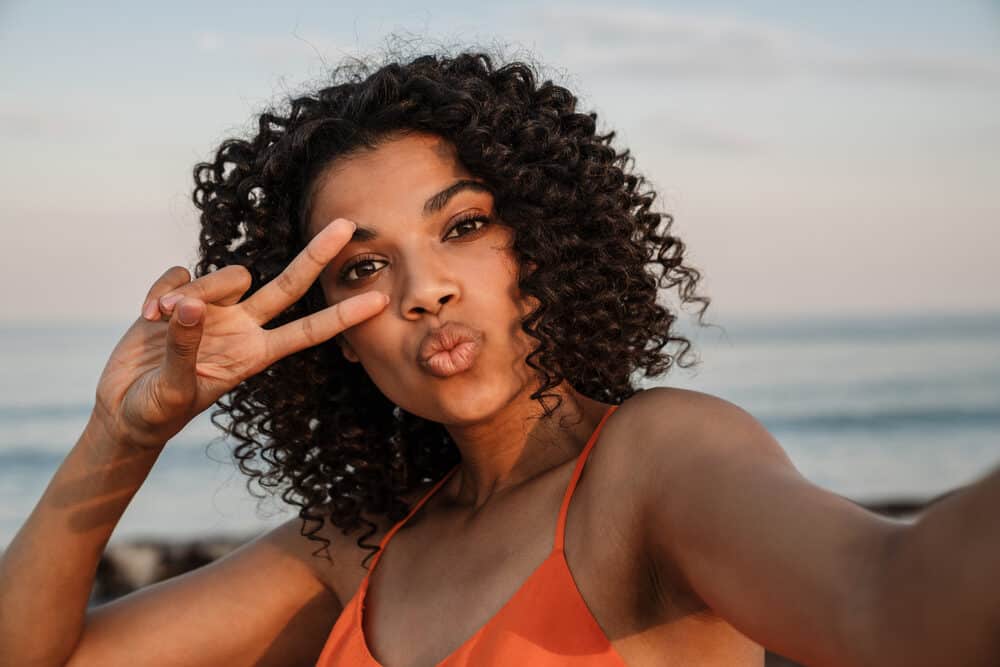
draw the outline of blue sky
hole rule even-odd
[[[325,69],[347,55],[365,55],[381,49],[391,33],[429,48],[503,44],[510,55],[531,54],[545,66],[544,74],[571,88],[637,158],[637,167],[659,190],[658,206],[674,215],[720,318],[747,313],[789,315],[998,310],[1000,204],[995,194],[1000,162],[1000,2],[942,2],[740,3],[528,3],[297,3],[251,7],[228,3],[0,3],[0,243],[13,251],[0,268],[1,319],[132,319],[150,282],[172,264],[192,265],[197,234],[195,211],[190,202],[191,168],[227,136],[243,134],[264,105],[323,81]]]

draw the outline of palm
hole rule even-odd
[[[171,417],[161,401],[149,399],[157,394],[156,388],[162,386],[167,342],[167,324],[139,319],[124,336],[112,353],[99,382],[98,401],[120,414],[126,427],[147,429],[151,426],[170,423]],[[202,412],[226,392],[271,363],[265,359],[264,331],[238,306],[221,306],[206,304],[202,337],[197,352],[195,394],[189,408],[194,415]]]
[[[98,383],[96,401],[103,419],[121,439],[151,446],[162,445],[196,415],[202,412],[232,388],[285,356],[321,342],[383,310],[385,302],[366,293],[345,300],[319,312],[268,331],[262,327],[302,296],[329,260],[346,240],[341,230],[317,235],[280,276],[240,303],[239,299],[249,286],[249,273],[241,267],[228,267],[183,285],[167,285],[174,291],[202,301],[204,309],[199,326],[189,330],[174,322],[137,320],[114,349]]]
[[[263,330],[238,306],[229,307],[206,304],[202,337],[197,351],[196,372],[200,403],[207,407],[220,395],[269,364],[264,358],[265,343]],[[134,374],[159,374],[165,354],[166,334],[166,323],[140,321],[140,327],[147,325],[150,330],[140,337],[140,351],[132,357],[137,361],[130,371]]]

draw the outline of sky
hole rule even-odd
[[[342,3],[336,2],[236,3],[49,3],[0,0],[0,246],[0,323],[52,321],[129,322],[136,318],[149,285],[167,268],[196,262],[198,219],[192,202],[192,168],[229,136],[247,137],[264,108],[324,83],[326,72],[345,57],[378,56],[391,46],[417,51],[482,47],[539,63],[543,76],[568,87],[635,158],[635,167],[658,191],[657,210],[669,213],[713,303],[714,322],[742,316],[806,317],[999,311],[1000,293],[1000,3],[964,1],[796,2],[506,2]]]

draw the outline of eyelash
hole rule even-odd
[[[346,284],[355,283],[368,277],[374,274],[374,271],[365,276],[353,279],[347,278],[348,274],[361,265],[367,263],[375,261],[385,261],[376,257],[363,255],[353,262],[343,268],[339,274],[339,282]],[[445,239],[454,230],[466,223],[475,222],[483,222],[483,226],[466,233],[458,236],[460,238],[476,234],[481,231],[492,222],[491,217],[478,214],[474,214],[462,218],[456,221],[448,230],[445,235]]]

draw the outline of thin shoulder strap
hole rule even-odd
[[[372,564],[369,569],[369,575],[376,565],[379,558],[385,549],[386,545],[395,533],[436,493],[459,468],[459,465],[456,465],[448,472],[428,491],[418,500],[405,517],[394,525],[384,536],[380,542],[379,546],[379,550],[373,558]]]
[[[569,504],[582,472],[587,459],[597,440],[604,424],[610,415],[617,409],[618,405],[612,405],[608,409],[593,432],[578,458],[574,471],[563,498],[558,518],[554,549],[562,552],[564,545],[565,527]]]

